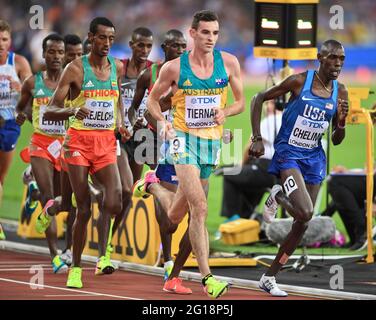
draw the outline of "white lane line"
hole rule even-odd
[[[84,296],[88,297],[89,296],[93,296],[89,294],[63,294],[59,295],[57,294],[55,295],[43,295],[46,297],[71,297]]]
[[[5,271],[30,271],[31,267],[25,268],[1,268],[0,266],[0,272]],[[95,268],[82,268],[82,270],[95,270]],[[41,265],[34,265],[39,267]],[[51,270],[48,270],[52,272],[52,268]],[[47,266],[50,267],[52,266]]]
[[[86,291],[79,289],[74,289],[64,288],[46,285],[42,285],[33,283],[31,284],[28,282],[9,279],[4,278],[0,278],[0,281],[8,282],[12,283],[23,284],[28,286],[33,285],[34,287],[38,287],[52,289],[65,291],[78,293],[83,294],[87,294],[97,296],[104,296],[108,297],[121,299],[136,300],[143,300],[143,299],[125,296],[121,296],[102,293],[87,291]]]

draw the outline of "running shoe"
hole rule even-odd
[[[106,255],[105,253],[106,258],[110,260],[111,254],[112,254],[114,250],[112,245],[110,244],[108,244],[106,248]]]
[[[68,269],[68,267],[62,260],[59,255],[56,255],[52,261],[53,272],[56,274],[61,273],[66,273]]]
[[[0,240],[5,240],[6,238],[4,231],[1,224],[0,225]]]
[[[183,286],[182,283],[182,279],[181,279],[177,277],[172,278],[174,279],[168,280],[166,281],[163,288],[163,291],[171,293],[173,293],[185,295],[192,294],[192,290],[189,288]]]
[[[97,262],[95,271],[95,275],[112,274],[115,270],[115,269],[111,262],[109,258],[105,256],[101,256]]]
[[[265,274],[263,274],[259,282],[259,288],[272,295],[273,296],[282,297],[286,297],[289,295],[284,291],[280,290],[277,284],[274,276],[265,276]]]
[[[72,259],[73,259],[71,250],[69,249],[67,249],[63,251],[60,257],[63,262],[69,266],[72,264]]]
[[[167,281],[172,271],[174,265],[173,261],[170,260],[170,261],[165,262],[164,265],[164,281]]]
[[[52,220],[52,216],[50,216],[47,212],[48,208],[54,205],[54,199],[50,199],[45,206],[42,211],[39,215],[37,219],[35,227],[36,227],[36,231],[39,233],[44,233],[49,226]]]
[[[79,267],[72,267],[69,272],[68,278],[67,281],[66,286],[70,288],[77,288],[79,289],[83,287],[82,280],[81,281],[82,273],[82,269]]]
[[[263,218],[266,223],[271,223],[275,218],[277,212],[278,206],[278,204],[275,198],[276,194],[281,191],[282,191],[282,186],[277,184],[273,186],[271,192],[269,196],[265,202],[264,210],[263,214]]]
[[[71,200],[72,206],[75,208],[77,208],[77,204],[75,195],[76,194],[72,193]]]
[[[215,279],[215,278],[211,276],[206,280],[204,288],[204,292],[211,298],[216,299],[220,297],[226,293],[228,291],[229,285],[227,282],[223,281],[219,281]]]
[[[27,197],[25,203],[25,213],[27,217],[31,216],[37,207],[38,206],[38,202],[37,200],[33,200],[32,195],[35,190],[38,190],[38,187],[35,181],[31,181],[28,185]]]
[[[151,170],[150,170],[145,173],[145,177],[141,179],[136,182],[133,187],[133,195],[138,198],[147,198],[151,195],[149,194],[147,189],[151,183],[159,183],[160,181],[156,176],[155,171]]]

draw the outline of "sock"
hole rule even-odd
[[[167,269],[169,267],[173,267],[174,264],[172,260],[170,260],[164,263],[164,269]]]

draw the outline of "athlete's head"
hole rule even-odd
[[[77,58],[81,57],[83,53],[83,49],[82,42],[79,36],[78,36],[74,34],[69,34],[64,37],[65,49],[65,65],[69,63]]]
[[[144,63],[147,59],[152,49],[153,41],[153,35],[152,31],[144,27],[140,27],[133,30],[131,40],[129,41],[129,45],[132,51],[132,58],[138,63]]]
[[[64,38],[58,34],[52,33],[43,39],[42,45],[43,51],[43,57],[45,61],[48,70],[57,70],[62,68],[64,60],[65,55],[65,51]]]
[[[170,29],[172,30],[167,31],[164,37],[164,40],[161,46],[165,54],[165,60],[168,61],[172,60],[178,57],[183,53],[186,51],[187,43],[186,39],[181,31],[174,29]]]
[[[7,54],[11,45],[11,28],[9,24],[4,20],[1,20],[0,18],[0,56],[3,56]]]
[[[208,10],[204,10],[195,13],[193,19],[190,30],[190,34],[194,41],[194,46],[205,52],[209,52],[213,51],[215,45],[218,39],[219,32],[219,28],[218,17],[214,12]]]
[[[320,63],[320,68],[324,73],[327,79],[332,80],[337,79],[341,71],[345,58],[345,53],[344,48],[341,43],[335,40],[331,39],[324,42],[321,47],[320,51],[317,56]]]
[[[85,55],[89,53],[90,53],[91,49],[91,44],[88,37],[87,36],[83,42],[83,54]]]
[[[108,19],[104,17],[98,17],[91,20],[90,27],[88,35],[89,41],[91,44],[91,53],[103,57],[108,55],[110,49],[113,44],[115,36],[115,28],[112,22]]]

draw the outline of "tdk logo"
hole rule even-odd
[[[323,122],[319,123],[312,121],[307,120],[303,120],[302,123],[302,124],[306,126],[308,125],[309,128],[311,128],[318,129],[316,128],[324,129],[324,125],[323,125],[324,123]]]
[[[94,107],[98,107],[107,108],[112,106],[113,105],[109,102],[105,101],[93,101],[92,103],[91,101],[91,106]]]
[[[217,97],[198,97],[196,98],[192,98],[191,103],[194,104],[216,104],[217,102]]]

